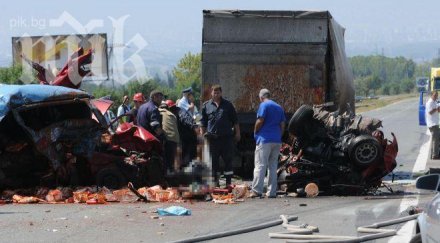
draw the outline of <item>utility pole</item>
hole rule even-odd
[[[122,43],[114,43],[114,32],[115,30],[113,29],[111,40],[111,45],[108,46],[108,63],[110,63],[109,78],[110,79],[112,80],[112,85],[113,89],[115,88],[114,71],[115,64],[114,59],[114,48],[121,48],[128,47],[126,44]]]
[[[438,48],[437,58],[437,62],[436,64],[437,66],[439,62],[440,64],[440,48]]]
[[[114,53],[114,48],[122,48],[127,46],[124,44],[118,43],[114,43],[110,45],[109,44],[108,50],[109,48],[108,52],[109,64],[110,62],[109,79],[113,80],[112,81],[112,85],[114,89],[115,88],[114,75],[114,68],[115,64],[114,60],[114,56],[113,51]]]

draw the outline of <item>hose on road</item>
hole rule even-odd
[[[175,241],[173,242],[176,243],[197,242],[211,240],[224,237],[240,234],[246,233],[263,229],[279,225],[285,223],[285,221],[289,222],[292,221],[297,220],[298,216],[284,216],[284,218],[271,221],[252,226],[242,228],[233,230],[210,234],[208,235],[191,238]]]
[[[395,235],[397,231],[393,229],[378,229],[382,227],[398,224],[405,222],[416,219],[419,214],[414,214],[416,215],[412,215],[391,220],[375,223],[371,225],[358,227],[357,231],[360,233],[370,233],[370,235],[358,236],[345,236],[323,235],[310,235],[307,231],[307,234],[299,234],[295,232],[269,233],[269,238],[288,239],[292,239],[292,241],[286,241],[289,242],[300,242],[304,243],[309,242],[317,243],[338,242],[350,243],[355,242],[363,242]]]

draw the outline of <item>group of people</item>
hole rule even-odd
[[[271,95],[269,89],[261,89],[259,93],[259,98],[261,103],[258,109],[254,130],[254,136],[256,143],[252,190],[249,197],[263,197],[265,172],[268,171],[268,188],[265,196],[275,199],[277,190],[277,173],[278,157],[281,144],[282,135],[285,128],[286,118],[282,107],[271,99]],[[233,173],[232,166],[233,147],[234,141],[238,142],[241,138],[239,125],[235,108],[232,103],[222,97],[222,89],[220,85],[215,85],[211,87],[211,99],[205,102],[202,107],[201,132],[209,141],[210,151],[212,159],[212,173],[215,181],[218,185],[219,167],[219,158],[221,157],[225,164],[224,174],[226,181],[226,187],[230,186]]]
[[[177,149],[181,146],[182,154],[182,161],[180,168],[186,166],[197,154],[197,148],[198,136],[205,138],[208,143],[212,161],[212,174],[215,184],[219,185],[220,167],[220,157],[224,163],[224,169],[223,174],[226,180],[226,187],[230,186],[233,174],[232,162],[234,151],[234,144],[241,139],[240,130],[236,111],[232,103],[222,97],[222,87],[214,84],[211,88],[211,99],[203,103],[200,114],[200,123],[195,122],[198,111],[194,103],[194,97],[191,89],[183,90],[183,97],[176,103],[171,100],[163,101],[164,97],[163,92],[155,90],[150,93],[150,99],[146,103],[141,93],[134,95],[135,108],[131,109],[127,108],[127,98],[124,96],[124,102],[118,110],[118,114],[123,113],[130,113],[135,118],[132,122],[146,129],[160,140],[164,146],[164,158],[167,169],[172,172]],[[270,198],[276,197],[277,185],[277,168],[279,151],[281,146],[281,138],[285,128],[286,118],[282,107],[271,99],[271,92],[267,89],[261,89],[259,93],[260,105],[258,109],[254,131],[254,137],[256,141],[254,175],[250,197],[262,197],[263,193],[266,170],[268,171],[268,188],[266,196]]]
[[[164,100],[164,94],[158,90],[151,91],[148,102],[142,93],[136,93],[132,99],[135,107],[130,108],[128,95],[123,97],[123,102],[118,108],[118,117],[120,117],[120,122],[131,122],[136,125],[143,127],[158,139],[163,146],[163,154],[166,170],[170,172],[188,165],[190,161],[196,157],[197,153],[197,136],[200,131],[195,119],[197,112],[194,105],[194,97],[191,87],[182,91],[183,95],[177,104],[171,100]]]

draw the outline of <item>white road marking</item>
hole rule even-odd
[[[431,141],[431,139],[430,138],[427,142],[422,145],[420,149],[419,154],[415,163],[412,171],[413,173],[416,172],[424,171],[426,167],[426,164],[428,160],[429,153]],[[427,134],[430,135],[429,130],[427,130]]]
[[[396,236],[394,236],[387,242],[394,243],[409,242],[411,239],[415,230],[416,223],[415,219],[404,224],[397,232]],[[419,172],[425,170],[428,159],[431,141],[431,138],[421,146],[418,156],[413,168],[412,173]],[[402,199],[399,208],[399,214],[406,210],[410,206],[418,205],[419,197],[418,195],[415,199],[410,197]],[[427,130],[427,134],[429,134],[429,130]]]

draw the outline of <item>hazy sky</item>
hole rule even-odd
[[[65,34],[76,33],[69,26],[57,27],[49,27],[49,20],[58,18],[65,10],[83,25],[95,18],[103,21],[104,26],[96,29],[96,32],[107,32],[111,37],[112,25],[109,16],[116,19],[129,14],[124,26],[124,41],[128,41],[138,33],[148,44],[143,51],[143,55],[164,64],[176,62],[179,56],[188,51],[197,52],[201,51],[202,9],[297,10],[329,10],[335,19],[346,28],[347,55],[383,53],[388,56],[395,56],[402,55],[420,60],[429,59],[437,55],[437,48],[440,48],[440,18],[438,13],[440,8],[440,0],[366,0],[362,1],[350,0],[232,0],[172,0],[116,1],[90,0],[58,1],[38,1],[32,0],[22,1],[15,1],[1,1],[0,6],[3,12],[0,16],[0,66],[7,65],[11,57],[11,36],[20,36],[26,33],[30,35],[57,34]]]

